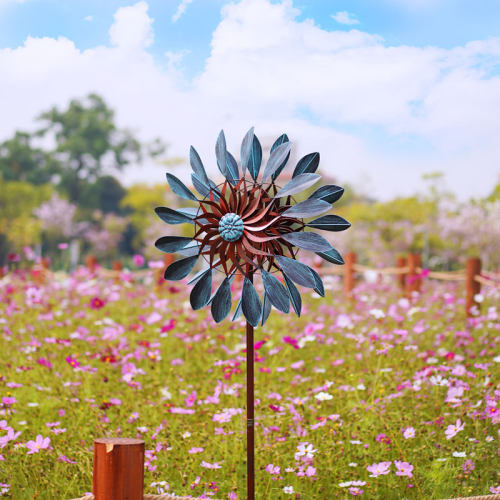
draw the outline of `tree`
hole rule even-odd
[[[45,136],[49,133],[53,133],[57,144],[56,152],[62,164],[62,170],[60,184],[67,192],[71,202],[80,203],[82,196],[82,186],[87,182],[95,181],[105,170],[109,171],[115,169],[120,170],[132,161],[141,159],[141,146],[138,140],[127,130],[117,128],[114,119],[114,111],[108,107],[102,98],[95,94],[91,94],[84,100],[73,99],[66,110],[61,110],[55,107],[39,115],[39,120],[45,122],[45,126],[37,133],[41,136]]]
[[[0,179],[0,265],[5,262],[8,252],[19,251],[25,246],[32,246],[41,242],[41,222],[33,216],[33,211],[42,203],[47,201],[53,195],[53,187],[47,184],[38,186],[25,182],[6,182]]]
[[[50,182],[56,174],[60,173],[61,169],[61,165],[54,157],[52,153],[43,150],[32,146],[33,137],[26,132],[16,131],[14,136],[0,144],[0,177],[5,181],[22,181],[37,185],[44,184]]]
[[[87,183],[82,186],[81,199],[80,207],[92,210],[100,210],[104,213],[108,213],[113,212],[118,214],[124,212],[120,205],[121,201],[127,193],[126,190],[115,177],[107,175],[98,178],[94,183]]]

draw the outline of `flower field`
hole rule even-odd
[[[465,319],[463,290],[453,284],[425,281],[423,294],[405,300],[393,280],[375,284],[359,283],[352,301],[343,298],[339,277],[326,278],[326,299],[304,292],[303,317],[284,316],[274,310],[265,326],[256,330],[256,497],[264,499],[301,498],[438,499],[500,492],[500,316],[500,291],[492,287],[483,291],[480,315]],[[244,322],[214,324],[207,311],[193,312],[187,303],[188,291],[184,284],[157,287],[153,269],[139,279],[126,271],[116,281],[80,268],[72,274],[55,274],[45,284],[34,281],[29,270],[8,275],[0,281],[0,324],[1,340],[0,491],[4,497],[18,499],[67,499],[81,496],[92,488],[92,439],[105,436],[141,437],[146,443],[146,493],[167,492],[205,498],[246,498]]]

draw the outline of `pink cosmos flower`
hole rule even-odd
[[[191,454],[200,453],[204,451],[204,449],[200,447],[194,447],[187,451]]]
[[[385,462],[375,463],[367,467],[368,472],[371,472],[370,477],[376,477],[380,475],[387,475],[390,471],[391,461],[387,461]]]
[[[405,439],[414,438],[415,436],[415,430],[413,427],[409,427],[405,429],[404,428],[403,435]]]
[[[7,406],[11,405],[15,403],[17,403],[17,399],[14,397],[9,397],[5,396],[7,397],[2,397],[2,403]]]
[[[220,464],[216,462],[212,464],[205,461],[202,461],[200,465],[205,468],[210,469],[217,469],[221,468],[221,466]]]
[[[193,391],[185,400],[185,404],[188,408],[189,407],[193,406],[196,400],[197,396],[197,392],[195,391]]]
[[[42,449],[46,449],[49,447],[50,443],[50,438],[45,438],[44,439],[42,435],[37,435],[35,441],[31,440],[26,443],[26,447],[30,450],[27,454],[30,454],[37,453]]]
[[[280,474],[280,467],[278,466],[276,466],[271,463],[267,465],[266,464],[265,470],[270,474]]]
[[[460,421],[462,420],[458,419],[454,425],[449,425],[446,430],[445,433],[447,441],[448,440],[452,438],[464,429],[465,424]]]
[[[396,470],[396,475],[401,476],[413,477],[412,471],[413,469],[413,465],[409,464],[409,463],[396,460],[394,463],[396,467],[397,471]]]
[[[349,489],[349,493],[354,496],[358,496],[362,494],[364,490],[363,490],[358,487],[352,487],[350,488]]]
[[[305,475],[308,477],[312,477],[316,475],[316,468],[310,465],[306,468],[305,473]]]
[[[470,473],[474,470],[475,466],[475,464],[471,459],[467,459],[464,463],[462,467],[464,472],[466,473]]]
[[[76,462],[78,461],[74,461],[68,458],[67,456],[63,455],[59,455],[59,458],[58,456],[57,461],[62,462],[74,464],[78,463]]]

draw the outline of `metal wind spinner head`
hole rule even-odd
[[[191,306],[196,310],[210,304],[213,319],[219,323],[230,313],[232,304],[231,283],[237,272],[244,277],[241,298],[236,307],[233,320],[242,313],[251,325],[265,324],[272,307],[288,314],[291,305],[299,317],[301,310],[301,297],[296,285],[307,287],[324,296],[324,287],[319,274],[313,269],[297,260],[298,249],[311,251],[333,264],[343,264],[342,257],[323,236],[306,228],[339,232],[351,226],[345,219],[335,215],[324,215],[343,194],[343,188],[335,185],[326,185],[319,188],[304,201],[295,204],[292,196],[314,185],[322,177],[315,173],[319,165],[319,153],[308,154],[297,163],[291,180],[279,188],[276,181],[289,159],[291,145],[286,134],[281,135],[272,146],[269,159],[261,175],[262,147],[252,128],[242,140],[240,167],[227,149],[223,130],[219,135],[215,148],[218,168],[226,180],[219,186],[209,179],[199,156],[192,146],[190,152],[190,161],[193,172],[191,176],[193,185],[199,196],[195,194],[173,175],[167,173],[167,181],[173,192],[182,198],[192,202],[195,206],[177,210],[166,207],[155,208],[157,215],[168,224],[190,223],[194,226],[193,237],[165,236],[155,242],[157,248],[168,253],[179,253],[185,257],[171,264],[165,271],[165,280],[180,280],[185,278],[199,261],[208,265],[189,282],[194,284],[190,297]],[[212,294],[213,270],[222,271],[225,277],[216,291]],[[253,278],[260,274],[265,292],[262,302],[253,284]],[[305,219],[323,215],[307,223]],[[279,272],[283,277],[283,284],[276,276]]]

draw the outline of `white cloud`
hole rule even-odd
[[[374,194],[384,197],[415,192],[421,173],[443,169],[448,175],[448,185],[462,195],[483,195],[490,191],[500,170],[500,142],[497,137],[500,126],[500,77],[490,70],[500,62],[500,39],[478,41],[448,50],[434,47],[386,46],[380,37],[357,30],[327,32],[310,20],[296,21],[300,11],[289,1],[274,4],[266,0],[244,0],[223,8],[221,21],[213,35],[210,55],[202,72],[189,82],[181,73],[183,51],[167,53],[168,63],[157,62],[147,50],[153,39],[152,23],[145,1],[118,10],[110,32],[111,44],[81,51],[67,38],[28,38],[23,45],[14,49],[0,49],[0,95],[9,96],[2,104],[0,139],[9,136],[15,129],[32,127],[34,115],[54,104],[65,105],[70,98],[97,91],[116,109],[118,123],[131,127],[145,140],[159,135],[171,144],[171,154],[187,156],[190,143],[195,145],[208,168],[215,172],[214,143],[219,130],[225,128],[229,148],[237,154],[241,139],[248,128],[255,124],[257,133],[266,144],[284,131],[297,141],[295,149],[298,156],[316,150],[321,152],[323,172],[335,176],[339,182],[360,182]],[[127,172],[127,180],[164,182],[164,168],[150,165]],[[426,143],[426,150],[390,149],[397,141]],[[374,142],[372,129],[381,137]]]
[[[352,25],[359,24],[359,20],[356,19],[353,15],[346,11],[340,11],[335,14],[332,14],[331,17],[337,22],[341,24],[350,25]]]
[[[93,16],[91,15],[89,15],[85,17],[84,20],[88,22],[89,22],[93,21]]]
[[[181,0],[181,1],[178,6],[176,11],[172,17],[172,22],[176,23],[185,12],[189,4],[191,4],[193,0]]]
[[[112,44],[125,49],[141,49],[150,46],[153,42],[153,34],[152,25],[153,19],[147,15],[148,5],[145,1],[141,1],[131,6],[123,7],[118,9],[114,16],[114,23],[110,29],[110,36]]]

